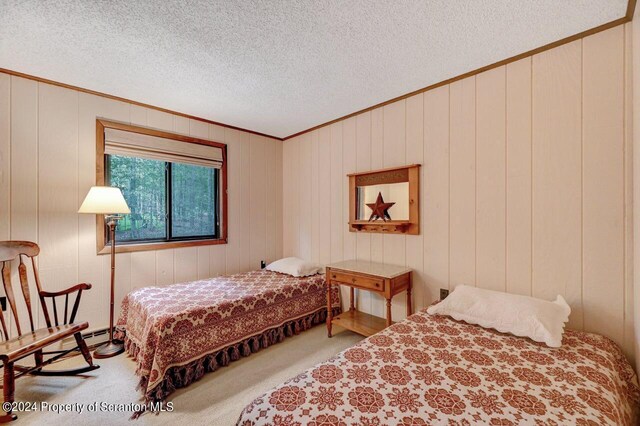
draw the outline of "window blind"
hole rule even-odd
[[[221,148],[148,135],[109,128],[105,128],[105,154],[144,158],[163,161],[184,163],[217,168],[221,168],[223,163],[223,153]]]

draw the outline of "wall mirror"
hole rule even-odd
[[[357,173],[349,174],[350,198],[350,215],[349,223],[351,232],[369,232],[419,234],[419,164],[401,167]]]
[[[379,195],[381,195],[383,200],[388,200],[394,204],[388,208],[385,219],[392,220],[408,221],[410,219],[409,214],[409,182],[400,182],[396,183],[357,186],[357,192],[356,196],[357,202],[357,220],[369,220],[375,212],[368,205],[375,204]]]

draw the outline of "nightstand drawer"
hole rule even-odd
[[[355,275],[333,271],[332,271],[330,275],[332,281],[340,282],[349,285],[366,289],[369,289],[377,291],[384,291],[384,280],[378,278]]]

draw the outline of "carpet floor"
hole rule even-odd
[[[119,411],[118,404],[140,403],[140,394],[135,390],[137,382],[134,362],[123,354],[110,359],[96,360],[101,368],[83,376],[61,377],[24,377],[16,381],[15,402],[37,402],[38,411],[18,412],[18,424],[61,425],[77,424],[88,425],[162,425],[167,424],[198,425],[203,424],[220,426],[235,425],[242,409],[255,398],[275,386],[314,365],[357,343],[362,337],[348,331],[339,332],[337,326],[333,338],[327,339],[325,326],[318,326],[252,355],[206,375],[199,381],[172,394],[168,400],[173,402],[173,411],[157,414],[147,413],[136,421],[130,422],[131,411]],[[55,368],[70,368],[81,363],[81,357],[75,357],[55,364]],[[96,403],[117,404],[90,413],[89,406]],[[65,407],[55,404],[78,404]],[[43,410],[43,402],[50,405]],[[82,407],[83,411],[79,412],[78,407]]]

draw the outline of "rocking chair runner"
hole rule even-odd
[[[88,322],[74,323],[82,292],[91,288],[90,284],[82,283],[58,292],[47,292],[42,290],[35,261],[40,250],[37,244],[25,241],[0,241],[0,259],[3,285],[15,324],[16,336],[10,339],[10,322],[5,319],[4,314],[0,312],[3,342],[0,342],[0,360],[3,364],[3,393],[5,402],[14,403],[15,379],[25,374],[40,375],[71,375],[84,373],[100,367],[93,364],[92,357],[80,332],[88,327]],[[30,330],[23,334],[19,320],[14,293],[11,281],[11,262],[19,259],[18,272],[23,297],[27,308]],[[26,265],[23,258],[30,261],[47,328],[35,329]],[[41,369],[76,349],[81,352],[88,366],[72,370],[45,371]],[[43,348],[51,344],[62,340],[73,335],[78,346],[68,350],[43,352]],[[13,364],[30,355],[34,355],[35,366],[27,367]],[[56,297],[64,297],[64,318],[59,322]],[[18,417],[9,410],[6,414],[0,416],[0,423],[14,420]],[[68,317],[69,295],[77,292],[70,317]],[[47,299],[51,302],[53,309],[53,325],[48,310]],[[44,354],[53,356],[45,360]]]

